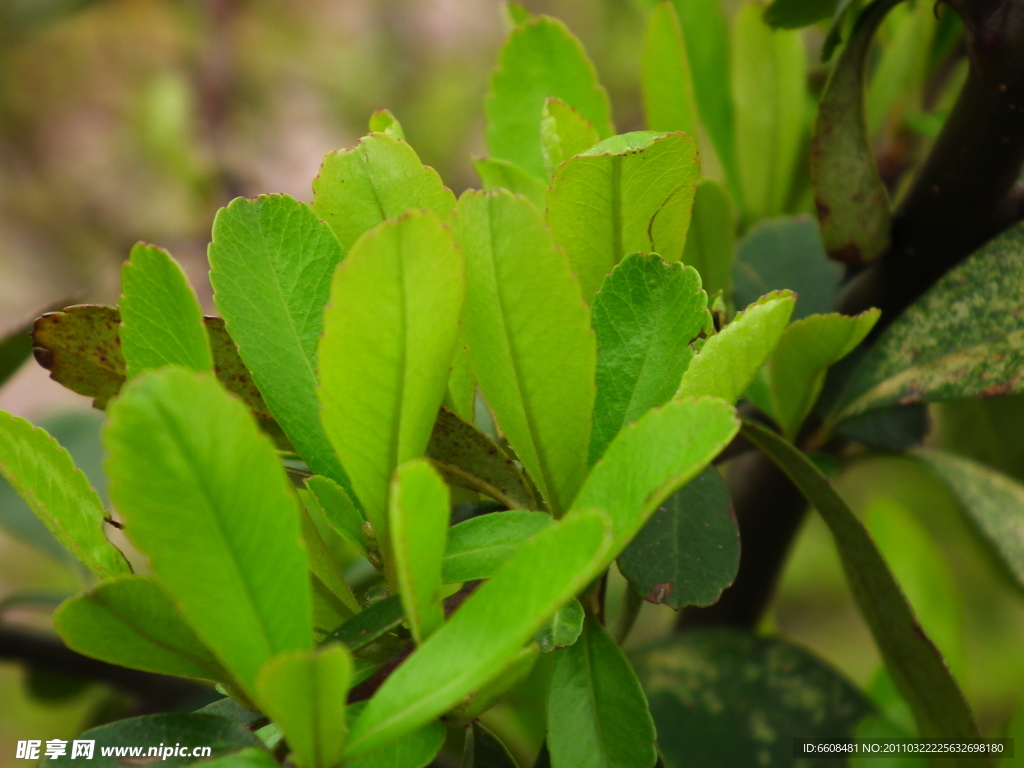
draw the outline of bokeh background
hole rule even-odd
[[[204,259],[214,212],[235,196],[281,191],[307,201],[321,160],[328,151],[356,143],[373,111],[386,106],[400,119],[410,142],[456,193],[479,184],[470,159],[483,155],[483,96],[505,30],[498,0],[0,0],[0,337],[50,307],[84,302],[117,303],[119,268],[134,241],[145,240],[167,247],[184,266],[207,311],[214,313]],[[872,528],[923,616],[938,616],[938,625],[962,629],[949,656],[989,735],[1002,731],[1024,689],[1024,602],[965,525],[950,497],[923,471],[897,457],[856,460],[838,479],[840,488],[863,516],[897,522]],[[765,628],[803,644],[862,686],[870,685],[881,662],[854,607],[824,525],[811,516],[796,546]],[[13,765],[17,739],[71,738],[126,704],[103,686],[65,679],[0,658],[0,766]],[[647,6],[640,0],[531,0],[529,10],[559,16],[581,38],[610,93],[619,132],[643,128],[638,62]],[[46,629],[54,601],[81,588],[81,574],[24,517],[8,488],[0,488],[0,622]],[[876,88],[869,102],[884,172],[894,188],[941,124],[942,104],[956,88],[921,97],[921,80],[937,63],[924,61],[907,68],[909,81]],[[42,423],[65,444],[96,483],[102,484],[98,437],[101,416],[30,361],[0,392],[0,408]],[[1024,400],[1006,399],[933,408],[931,442],[974,456],[1024,481]],[[922,3],[884,28],[873,67],[885,67],[886,41],[918,33],[932,8]],[[676,619],[671,609],[647,605],[630,642],[634,648],[670,631]],[[506,723],[506,732],[527,750],[535,723]],[[809,101],[823,81],[823,68],[815,62],[808,74]],[[810,61],[817,62],[822,30],[806,32]],[[956,48],[956,22],[940,26]]]

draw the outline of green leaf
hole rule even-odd
[[[445,742],[446,728],[436,720],[422,728],[369,753],[355,758],[346,758],[344,764],[345,768],[425,768],[431,764]],[[363,711],[362,703],[350,706],[350,722]]]
[[[392,474],[400,464],[423,455],[447,387],[449,371],[458,338],[465,283],[461,256],[448,229],[430,211],[420,211],[383,223],[358,240],[333,278],[330,305],[324,315],[324,334],[319,346],[321,396],[323,425],[381,542],[387,540],[386,512],[388,488]]]
[[[399,595],[393,595],[373,604],[343,624],[324,641],[327,642],[336,640],[343,643],[354,653],[370,644],[397,627],[402,623],[403,615],[402,601]]]
[[[76,596],[64,602],[54,615],[55,628],[69,648],[87,656],[121,666],[162,674],[197,678],[230,684],[231,678],[220,663],[185,623],[168,597],[151,577],[125,576],[103,582],[88,592]]]
[[[539,647],[540,652],[547,653],[559,648],[571,647],[577,641],[583,630],[585,612],[580,602],[576,599],[572,599],[554,614],[536,635],[534,639]]]
[[[873,141],[866,122],[864,81],[868,57],[875,32],[890,9],[902,0],[877,0],[862,15],[853,34],[832,71],[821,98],[813,136],[811,159],[812,176],[822,237],[827,252],[834,259],[853,264],[862,264],[878,258],[889,246],[892,215],[887,191],[879,173],[874,155]]]
[[[731,200],[725,187],[710,179],[701,179],[696,186],[691,222],[682,257],[683,263],[696,269],[700,275],[705,292],[712,297],[720,292],[727,296],[731,295],[733,262],[736,249],[735,226],[735,216]]]
[[[455,583],[491,577],[501,565],[512,557],[522,543],[551,525],[553,519],[544,512],[509,511],[491,513],[472,518],[450,528],[443,564],[443,579],[445,583]]]
[[[226,697],[217,700],[197,710],[196,713],[217,715],[243,725],[248,728],[259,727],[266,724],[268,719],[263,713],[246,708],[230,697]]]
[[[462,759],[461,768],[518,768],[517,763],[503,743],[490,731],[476,720],[467,729]]]
[[[44,431],[25,420],[0,411],[0,477],[4,478],[62,545],[80,562],[100,579],[132,572],[122,553],[104,536],[104,521],[107,515],[100,498],[83,473],[77,469],[69,453]]]
[[[318,619],[313,622],[325,634],[346,619],[359,612],[361,608],[344,578],[340,567],[330,552],[310,514],[304,508],[300,514],[303,538],[309,558],[312,582],[315,614],[317,607],[316,602],[328,602],[327,611],[321,611],[332,618],[325,624]]]
[[[744,220],[748,223],[787,211],[805,133],[807,97],[805,81],[806,55],[802,37],[796,32],[773,30],[762,21],[763,6],[754,1],[741,6],[735,18],[732,36],[732,92],[736,110],[736,154],[743,195]]]
[[[239,396],[246,404],[257,418],[264,422],[273,421],[273,416],[252,378],[251,374],[239,355],[237,347],[227,331],[223,318],[206,316],[204,320],[212,352],[215,374],[228,391]]]
[[[441,407],[426,450],[426,455],[445,480],[453,485],[486,494],[512,509],[535,509],[536,503],[532,490],[513,460],[488,436],[447,409]]]
[[[522,195],[540,208],[544,207],[547,188],[545,183],[510,161],[491,158],[482,158],[474,161],[474,168],[481,180],[485,191],[490,191],[498,189],[505,189],[515,194]]]
[[[680,263],[666,264],[655,254],[648,255],[636,253],[626,257],[604,281],[593,302],[592,322],[597,338],[596,396],[589,456],[591,465],[598,460],[623,425],[634,421],[652,408],[662,405],[672,398],[694,353],[690,343],[709,325],[710,316],[706,308],[707,296],[701,288],[700,275],[691,267],[683,267]]]
[[[485,107],[487,117],[486,140],[491,156],[513,162],[538,179],[545,176],[540,127],[542,113],[547,97],[559,98],[575,109],[594,126],[601,139],[612,134],[609,97],[598,81],[596,72],[579,41],[559,20],[543,15],[523,22],[512,30],[500,53],[498,66],[491,79]]]
[[[545,101],[541,121],[541,142],[546,174],[549,178],[553,174],[556,167],[568,159],[589,149],[600,141],[600,137],[593,124],[576,110],[560,99],[551,97]],[[540,207],[544,207],[544,197],[542,193],[540,202],[534,201]],[[547,185],[542,185],[545,193]]]
[[[670,2],[661,2],[648,19],[642,54],[642,89],[647,128],[652,131],[665,132],[683,131],[694,137],[698,135],[698,117],[690,68],[689,59],[676,12]]]
[[[536,642],[532,642],[519,650],[498,674],[472,694],[464,699],[462,704],[451,710],[444,718],[449,727],[463,727],[476,719],[494,706],[499,699],[512,691],[525,681],[533,670],[540,655],[540,649]]]
[[[762,223],[752,229],[739,245],[733,277],[735,283],[734,298],[736,306],[748,306],[766,293],[787,289],[792,290],[799,299],[791,319],[796,320],[814,314],[823,314],[833,311],[838,300],[842,266],[828,259],[822,244],[817,224],[807,216],[792,218],[782,218]]]
[[[466,260],[467,293],[462,327],[479,384],[508,441],[556,516],[567,509],[586,474],[586,452],[590,436],[590,421],[594,399],[595,341],[587,308],[580,299],[579,286],[564,255],[557,250],[535,206],[506,192],[482,193],[470,191],[463,195],[452,218],[452,227]]]
[[[837,432],[849,439],[868,447],[887,452],[902,452],[922,442],[930,431],[931,423],[927,406],[922,403],[901,407],[897,406],[871,411],[844,421],[837,428]]]
[[[574,503],[574,509],[600,508],[608,510],[613,524],[614,544],[611,555],[616,557],[642,527],[650,516],[672,492],[696,476],[727,445],[738,430],[739,424],[732,407],[716,398],[674,400],[661,408],[650,411],[636,422],[625,427],[611,444],[600,462],[595,465]]]
[[[679,20],[691,71],[697,110],[735,197],[737,193],[739,180],[734,143],[734,109],[730,92],[730,44],[728,24],[722,5],[718,0],[672,0]]]
[[[32,330],[32,323],[13,329],[0,340],[0,387],[17,372],[32,353],[32,340],[30,335]]]
[[[36,360],[44,368],[50,371],[50,378],[77,393],[92,397],[94,407],[104,408],[108,400],[118,392],[125,379],[125,365],[118,334],[120,318],[117,308],[95,305],[78,305],[66,308],[63,312],[46,313],[35,321],[32,335]]]
[[[391,551],[386,563],[395,573],[406,618],[415,642],[420,645],[445,622],[442,604],[442,570],[450,511],[449,492],[441,478],[425,459],[407,462],[396,470],[389,496],[389,529]]]
[[[305,480],[306,487],[313,495],[330,527],[334,530],[356,549],[362,555],[367,555],[367,537],[364,527],[365,519],[342,487],[329,478],[317,475]]]
[[[799,763],[793,759],[793,733],[809,739],[851,739],[859,722],[874,710],[870,702],[853,684],[805,649],[777,638],[761,637],[727,628],[695,628],[652,646],[633,656],[634,668],[645,689],[659,737],[658,744],[667,768],[683,768],[691,765],[788,767]],[[838,762],[831,759],[820,762],[807,761],[806,765],[830,765]]]
[[[268,752],[260,748],[251,747],[234,752],[212,760],[204,760],[204,768],[275,768],[280,765]]]
[[[210,277],[219,311],[225,317],[226,327],[278,423],[314,473],[326,475],[346,488],[349,482],[321,426],[316,387],[316,346],[322,330],[322,312],[327,302],[331,276],[343,253],[335,237],[310,208],[285,195],[266,195],[253,200],[239,198],[217,213],[213,228],[213,240],[209,247]]]
[[[290,759],[303,768],[332,768],[339,763],[347,731],[346,716],[346,700],[352,669],[352,657],[341,644],[332,644],[313,649],[286,651],[276,655],[263,665],[256,680],[259,705],[282,730],[292,751]]]
[[[735,404],[776,346],[791,316],[796,298],[792,291],[777,291],[763,297],[739,314],[717,334],[709,338],[684,373],[677,397],[685,397],[711,395]]]
[[[129,260],[123,265],[121,273],[122,293],[119,303],[121,323],[119,334],[129,377],[133,377],[144,370],[171,364],[179,364],[197,371],[210,370],[213,364],[209,340],[203,324],[202,310],[181,266],[164,249],[138,242],[132,249]]]
[[[611,138],[572,158],[557,168],[547,198],[548,222],[556,243],[566,251],[574,273],[579,277],[584,300],[590,303],[606,276],[623,257],[632,252],[657,252],[666,262],[675,262],[681,258],[689,224],[695,184],[700,171],[695,141],[683,133],[659,134],[651,132],[635,132]]]
[[[890,405],[995,396],[1024,391],[1024,317],[1019,310],[1024,300],[1024,225],[1017,225],[995,238],[950,272],[893,322],[858,366],[829,418],[834,421]]]
[[[514,28],[529,21],[532,17],[528,10],[521,4],[512,0],[506,0],[502,5],[504,19],[509,29]]]
[[[852,318],[835,313],[824,315],[813,315],[794,322],[785,329],[769,361],[767,369],[773,416],[788,439],[793,440],[798,430],[820,395],[828,368],[845,357],[862,342],[881,315],[880,310],[870,309]]]
[[[764,21],[772,27],[786,29],[798,29],[832,17],[838,4],[836,0],[776,0],[764,11]]]
[[[378,691],[352,727],[346,757],[355,757],[370,751],[428,723],[500,673],[549,617],[592,580],[608,561],[609,532],[607,518],[597,511],[576,513],[542,531],[520,547],[516,555],[470,596],[442,627],[404,661]]]
[[[931,469],[958,501],[966,517],[994,551],[1018,584],[1024,588],[1024,486],[1008,476],[974,461],[942,451],[927,449],[917,449],[910,455]]]
[[[87,768],[121,768],[133,761],[130,751],[133,747],[141,747],[142,755],[133,759],[138,762],[159,762],[162,768],[176,768],[224,756],[242,749],[261,747],[260,740],[243,726],[225,718],[209,714],[175,712],[143,716],[118,721],[87,730],[76,738],[95,741],[93,756],[71,758],[72,751],[70,743],[66,756],[46,761],[50,765],[59,766],[66,765]],[[102,750],[107,747],[124,749],[120,754],[103,755]],[[210,752],[201,756],[192,754],[194,747],[209,748]],[[179,745],[189,746],[184,755],[173,755]],[[161,757],[160,748],[167,751],[167,757]]]
[[[925,634],[889,569],[864,527],[814,464],[784,439],[760,426],[745,421],[742,432],[784,471],[818,511],[831,530],[854,598],[872,633],[896,686],[913,711],[921,737],[977,738],[979,733],[968,705],[938,650]],[[962,757],[955,764],[964,766],[987,765],[983,758]]]
[[[111,497],[125,520],[126,534],[149,559],[151,570],[195,632],[249,694],[259,667],[276,652],[312,646],[308,558],[301,541],[299,504],[269,439],[261,435],[249,411],[210,376],[170,367],[141,375],[128,383],[112,407],[104,437]]]
[[[738,571],[740,554],[739,532],[726,486],[719,472],[708,466],[696,477],[670,496],[654,513],[617,560],[621,572],[648,601],[678,609],[691,605],[706,606],[717,602],[723,590],[732,584]]]
[[[400,123],[390,111],[382,108],[377,110],[371,115],[368,127],[370,132],[386,133],[396,139],[404,141],[405,137],[404,131]]]
[[[592,617],[587,618],[580,640],[568,648],[557,652],[548,697],[548,721],[547,744],[553,768],[573,768],[583,765],[606,768],[651,768],[657,760],[655,745],[655,728],[640,683],[622,652],[600,624]]]
[[[423,165],[413,149],[404,141],[387,134],[376,133],[363,138],[354,148],[331,152],[324,159],[319,175],[313,182],[314,199],[312,210],[333,229],[345,254],[359,237],[385,220],[396,217],[412,209],[430,209],[444,219],[455,204],[455,197],[433,169]]]

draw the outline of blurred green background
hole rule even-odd
[[[136,240],[166,246],[185,267],[208,313],[213,311],[204,258],[214,212],[235,196],[279,191],[310,201],[310,183],[327,151],[355,144],[373,111],[384,106],[396,114],[423,161],[436,168],[456,193],[478,184],[470,159],[483,155],[483,95],[505,30],[498,0],[0,0],[0,336],[53,305],[117,302],[119,266]],[[839,487],[865,519],[970,699],[988,736],[1002,733],[1024,691],[1024,601],[959,515],[953,500],[924,470],[896,456],[856,459],[838,478]],[[923,112],[921,84],[945,60],[907,57],[906,51],[952,51],[958,41],[955,22],[934,23],[929,3],[895,12],[883,29],[873,67],[897,75],[877,80],[867,102],[884,174],[895,187],[935,134],[964,71],[960,60]],[[805,645],[863,687],[878,686],[879,657],[849,595],[826,528],[812,515],[800,536],[764,628]],[[71,738],[90,722],[117,712],[125,703],[100,686],[58,680],[0,659],[0,766],[13,765],[17,739]],[[529,10],[559,16],[581,38],[611,95],[619,132],[643,128],[638,68],[647,4],[637,0],[532,0]],[[46,629],[53,600],[81,588],[83,576],[32,525],[7,487],[0,489],[0,602],[3,622]],[[1006,399],[933,407],[930,443],[969,455],[1024,480],[1024,399]],[[0,392],[0,408],[46,425],[97,482],[101,481],[98,435],[101,416],[30,361]],[[646,605],[629,645],[634,649],[671,631],[677,616],[667,607]],[[824,69],[817,63],[823,30],[807,30],[809,95],[822,86]],[[521,748],[527,749],[533,726],[523,722]],[[505,721],[506,734],[521,726]]]

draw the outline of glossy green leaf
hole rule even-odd
[[[851,318],[838,314],[814,315],[795,321],[785,329],[768,363],[768,377],[773,416],[787,437],[792,440],[821,393],[827,369],[845,357],[861,343],[882,314],[878,309],[871,309]]]
[[[694,88],[694,94],[699,115],[734,195],[737,191],[739,178],[734,143],[734,109],[730,92],[730,39],[728,25],[723,7],[719,0],[673,0],[683,36]]]
[[[396,217],[411,209],[433,210],[443,220],[455,204],[454,196],[433,169],[423,165],[413,149],[404,141],[384,133],[375,133],[363,138],[354,148],[331,152],[324,159],[319,175],[313,182],[314,199],[312,210],[333,229],[345,254],[359,237],[385,220]]]
[[[25,420],[0,411],[0,474],[12,487],[61,544],[80,562],[101,579],[132,572],[122,553],[105,537],[104,524],[107,514],[100,498],[83,473],[77,469],[69,453],[44,431]]]
[[[305,480],[306,486],[315,498],[329,525],[361,554],[367,554],[367,537],[364,527],[365,519],[342,487],[329,478],[317,475]]]
[[[427,456],[445,480],[453,485],[486,494],[511,509],[535,509],[536,503],[532,490],[514,461],[488,436],[447,409],[443,407],[439,412],[426,451]]]
[[[552,768],[574,768],[578,766],[592,766],[596,768],[652,768],[657,759],[655,747],[655,729],[643,691],[628,661],[606,631],[592,616],[586,620],[581,638],[572,646],[556,653],[547,706],[548,718],[547,742]]]
[[[938,650],[925,634],[895,579],[864,527],[814,464],[784,439],[760,426],[745,421],[742,433],[762,450],[784,471],[818,511],[831,530],[854,598],[873,635],[888,669],[899,691],[912,709],[921,737],[977,738],[979,733],[968,705]],[[982,758],[964,757],[955,764],[966,766],[987,764]]]
[[[388,488],[393,472],[400,464],[423,455],[447,387],[449,370],[457,341],[465,287],[462,259],[449,231],[432,212],[412,212],[378,226],[357,241],[336,273],[331,288],[331,303],[324,316],[324,334],[319,346],[322,413],[324,427],[352,481],[353,486],[380,541],[386,541],[386,509]]]
[[[204,767],[209,768],[274,768],[280,765],[270,753],[260,748],[251,747],[210,760],[204,760]]]
[[[415,641],[420,645],[445,622],[442,604],[442,570],[450,511],[449,492],[442,479],[424,458],[401,465],[396,471],[389,496],[389,511],[390,561],[386,564],[394,570],[408,624]]]
[[[527,201],[501,191],[493,193],[466,192],[460,199],[451,223],[466,260],[467,290],[463,329],[480,387],[512,448],[556,515],[567,509],[585,476],[594,395],[595,341],[587,308],[581,300],[578,283],[565,256],[556,249],[537,209]]]
[[[551,97],[545,101],[541,121],[541,143],[546,173],[549,178],[558,165],[572,157],[589,149],[600,141],[600,137],[592,123],[576,110],[560,99]],[[542,194],[541,202],[537,203],[540,208],[545,205]],[[547,185],[543,185],[545,193]]]
[[[498,67],[492,76],[485,106],[487,118],[486,139],[490,154],[495,158],[511,161],[539,179],[545,172],[540,133],[541,116],[547,97],[559,98],[575,109],[594,126],[602,139],[612,134],[608,95],[598,81],[596,72],[579,41],[561,21],[545,16],[540,16],[521,23],[512,30],[500,53]]]
[[[690,766],[766,766],[776,768],[794,766],[793,733],[809,739],[852,739],[859,722],[874,710],[870,702],[852,683],[807,650],[778,638],[762,637],[726,628],[695,628],[647,648],[631,657],[637,674],[644,687],[659,737],[658,743],[666,768],[686,768]],[[804,763],[814,767],[838,764],[834,758]]]
[[[210,376],[170,367],[141,375],[128,384],[111,407],[104,439],[111,496],[124,519],[127,535],[149,559],[151,570],[193,629],[249,694],[257,672],[266,659],[280,651],[312,646],[308,559],[301,540],[299,504],[271,443],[259,430],[245,406]]]
[[[432,763],[445,741],[446,730],[442,723],[435,720],[424,727],[367,754],[353,758],[347,758],[344,763],[345,768],[425,768]],[[350,706],[350,723],[363,711],[362,703]]]
[[[552,524],[551,516],[543,512],[509,511],[491,513],[471,518],[451,527],[448,533],[448,541],[443,563],[443,578],[445,583],[455,583],[491,577],[502,564],[511,558],[522,543]]]
[[[708,295],[713,296],[722,291],[727,297],[731,295],[733,263],[736,249],[735,218],[732,202],[726,189],[720,184],[710,179],[701,179],[696,186],[691,223],[688,232],[682,258],[683,263],[696,269],[700,275],[703,288]]]
[[[344,578],[340,567],[328,548],[311,516],[305,509],[300,514],[303,539],[309,557],[313,591],[314,615],[314,626],[321,634],[325,634],[353,615],[359,612],[361,608]],[[321,621],[317,614],[330,617],[328,621]]]
[[[1024,588],[1024,486],[1009,476],[966,458],[934,449],[920,449],[913,452],[912,456],[930,468],[957,500],[967,518],[995,552],[1019,585]]]
[[[541,653],[547,653],[559,648],[569,647],[576,643],[582,632],[585,618],[585,612],[580,602],[576,599],[572,599],[549,619],[534,638]]]
[[[611,138],[572,158],[557,168],[547,198],[548,222],[556,243],[566,251],[574,273],[579,277],[585,301],[590,302],[606,276],[623,257],[632,252],[657,252],[667,263],[681,259],[690,219],[694,190],[700,168],[694,139],[682,133],[658,134],[651,132],[635,132]]]
[[[1024,225],[1016,225],[975,252],[972,256],[941,278],[927,293],[896,319],[862,360],[832,412],[833,421],[891,405],[1005,395],[1024,390],[1024,315],[1019,311],[1024,301]]]
[[[661,2],[648,19],[642,54],[642,86],[646,125],[649,130],[661,132],[683,131],[694,137],[698,135],[698,117],[688,55],[677,16],[671,2]]]
[[[398,140],[405,140],[405,136],[404,131],[400,123],[394,115],[388,109],[379,109],[372,114],[369,123],[368,127],[371,133],[385,133]]]
[[[344,646],[336,643],[313,649],[286,651],[276,655],[262,666],[255,682],[260,706],[284,732],[291,750],[291,760],[302,768],[332,768],[339,763],[347,731],[346,714],[346,700],[352,669],[352,658]]]
[[[764,21],[772,27],[786,29],[798,29],[832,17],[838,4],[836,0],[776,0],[764,11]]]
[[[879,0],[864,11],[850,40],[832,71],[821,98],[812,142],[811,167],[821,233],[826,250],[833,259],[853,264],[872,262],[889,247],[891,216],[888,194],[875,162],[874,143],[866,122],[864,82],[868,56],[876,30],[890,9],[901,0]]]
[[[684,373],[677,397],[687,397],[709,395],[722,398],[734,404],[747,388],[760,368],[772,353],[782,335],[792,313],[796,297],[791,291],[778,291],[766,295],[740,313],[718,333],[708,339]]]
[[[517,764],[507,748],[494,734],[476,720],[467,729],[462,759],[461,768],[518,768]]]
[[[697,475],[728,444],[739,428],[734,409],[722,401],[710,398],[687,399],[673,401],[659,409],[650,411],[636,422],[625,427],[611,444],[600,462],[595,465],[574,504],[575,509],[600,508],[608,510],[612,520],[614,537],[613,556],[617,556],[670,494]]]
[[[336,238],[309,207],[285,195],[266,195],[253,200],[239,198],[217,213],[213,228],[213,239],[209,247],[210,278],[218,308],[225,320],[228,331],[278,423],[313,472],[330,477],[345,488],[349,482],[321,426],[316,388],[316,345],[321,334],[323,310],[327,302],[331,276],[343,253]]]
[[[32,323],[14,329],[7,333],[0,341],[0,387],[16,373],[32,354],[32,341],[31,337]]]
[[[80,766],[84,768],[121,768],[134,762],[159,763],[162,767],[175,768],[221,757],[243,749],[262,747],[260,740],[243,726],[225,718],[210,714],[176,712],[142,716],[118,721],[87,730],[76,738],[95,742],[92,758],[80,756],[72,759],[71,744],[65,756],[46,761],[49,766]],[[178,745],[209,747],[209,755],[193,755],[191,747],[182,755],[174,755]],[[113,754],[106,756],[102,753],[105,748],[112,748]],[[162,756],[160,749],[167,750],[167,757]],[[136,749],[141,749],[140,753],[132,753]]]
[[[671,495],[654,513],[618,558],[619,569],[647,601],[678,609],[691,605],[706,606],[717,602],[723,590],[734,582],[739,567],[740,547],[739,530],[733,513],[728,491],[720,473],[712,467],[708,467],[692,480]]]
[[[169,598],[150,577],[126,576],[103,582],[88,592],[78,595],[63,603],[54,615],[55,628],[69,648],[87,656],[121,666],[162,674],[198,678],[230,684],[231,678],[218,661],[183,620]]]
[[[609,532],[607,519],[601,512],[577,512],[543,531],[519,548],[518,553],[485,583],[421,646],[393,673],[373,697],[352,728],[347,750],[348,758],[364,754],[426,724],[498,675],[553,613],[592,580],[608,560]]]
[[[353,653],[370,644],[401,624],[403,617],[402,601],[399,595],[392,595],[384,599],[374,603],[342,625],[324,641],[327,642],[334,640],[344,643]]]
[[[806,56],[803,40],[798,32],[774,31],[762,20],[763,6],[751,1],[741,7],[734,20],[732,39],[731,90],[736,108],[736,155],[743,195],[744,220],[751,222],[787,211],[805,131],[807,99],[805,82]]]
[[[209,339],[205,330],[200,305],[181,266],[163,249],[139,242],[132,249],[129,260],[123,265],[121,273],[122,293],[119,303],[121,326],[119,333],[128,376],[133,377],[144,370],[176,363],[197,371],[210,370],[213,365]]]
[[[522,195],[540,208],[544,208],[547,185],[542,181],[510,161],[491,158],[485,158],[474,161],[474,167],[483,184],[483,190],[488,191],[499,189],[505,189],[516,194]]]
[[[673,396],[694,353],[690,343],[709,325],[710,316],[706,308],[707,298],[696,270],[678,263],[666,264],[657,254],[634,254],[627,256],[606,278],[592,304],[592,322],[597,338],[596,394],[589,458],[591,464],[599,459],[623,425],[635,421],[650,409],[664,404]]]
[[[798,298],[792,317],[793,321],[814,314],[825,314],[833,311],[838,300],[842,266],[828,259],[823,247],[817,224],[807,216],[767,221],[755,226],[739,244],[733,272],[735,305],[739,307],[747,306],[769,292],[788,289],[794,292]]]

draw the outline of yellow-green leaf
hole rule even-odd
[[[648,21],[642,54],[642,76],[643,96],[647,128],[652,131],[665,132],[683,131],[694,137],[698,135],[698,116],[688,56],[678,18],[671,2],[665,1],[656,6]]]

